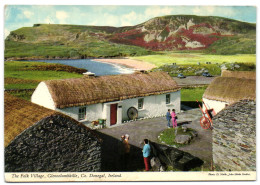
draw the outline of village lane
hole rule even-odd
[[[135,121],[133,122],[123,123],[122,125],[116,126],[109,128],[100,129],[99,132],[103,133],[119,140],[121,135],[128,134],[130,135],[129,143],[137,147],[142,148],[143,144],[143,139],[147,138],[152,141],[158,143],[158,136],[163,130],[167,129],[167,122],[165,117],[155,118]],[[210,167],[212,159],[212,130],[205,130],[201,128],[199,121],[202,115],[200,109],[191,109],[177,114],[179,123],[188,121],[189,122],[186,126],[195,130],[198,132],[198,136],[188,145],[180,148],[179,149],[189,153],[197,157],[198,157],[204,161],[204,167]]]

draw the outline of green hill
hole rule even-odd
[[[158,51],[193,50],[202,50],[208,53],[222,54],[255,53],[256,41],[256,24],[248,23],[220,17],[206,16],[182,15],[171,15],[169,16],[157,17],[135,26],[120,27],[98,26],[70,25],[46,24],[36,24],[32,27],[24,27],[11,32],[5,41],[5,59],[41,59],[46,58],[50,59],[59,58],[78,58],[101,57],[111,57],[134,56],[148,55]]]

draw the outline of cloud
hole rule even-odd
[[[156,6],[153,6],[146,8],[145,12],[144,12],[146,17],[150,18],[153,17],[166,15],[170,15],[174,12],[174,8],[172,7],[164,7]]]
[[[111,14],[106,14],[108,13],[104,14],[104,18],[102,22],[101,20],[100,23],[103,23],[100,25],[104,24],[103,25],[111,26],[118,25],[119,23],[119,16],[118,16]]]
[[[192,13],[196,15],[209,15],[214,16],[212,15],[223,16],[233,16],[234,14],[234,10],[233,12],[232,8],[228,7],[214,6],[197,6],[192,9]]]
[[[52,18],[48,17],[46,18],[45,18],[43,22],[49,24],[54,24],[55,23]]]
[[[30,19],[34,14],[33,12],[25,10],[24,12],[23,10],[23,14],[26,18]]]
[[[134,25],[138,16],[134,11],[131,11],[130,13],[122,15],[120,19],[121,25],[122,26],[130,26]]]
[[[10,14],[11,10],[10,12],[10,7],[6,5],[4,8],[4,12],[5,20],[8,20],[10,18],[11,12]]]
[[[9,30],[5,28],[4,31],[4,38],[6,38],[10,33],[10,31]]]
[[[69,17],[67,13],[64,11],[57,11],[56,13],[56,17],[59,21],[60,24],[62,24],[66,23],[66,19]]]

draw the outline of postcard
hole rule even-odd
[[[11,4],[4,7],[4,172],[5,182],[19,182],[136,181],[256,181],[256,6],[154,5],[27,5]]]

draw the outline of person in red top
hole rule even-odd
[[[177,123],[176,116],[175,109],[172,109],[171,116],[172,120],[173,128],[177,127]]]

